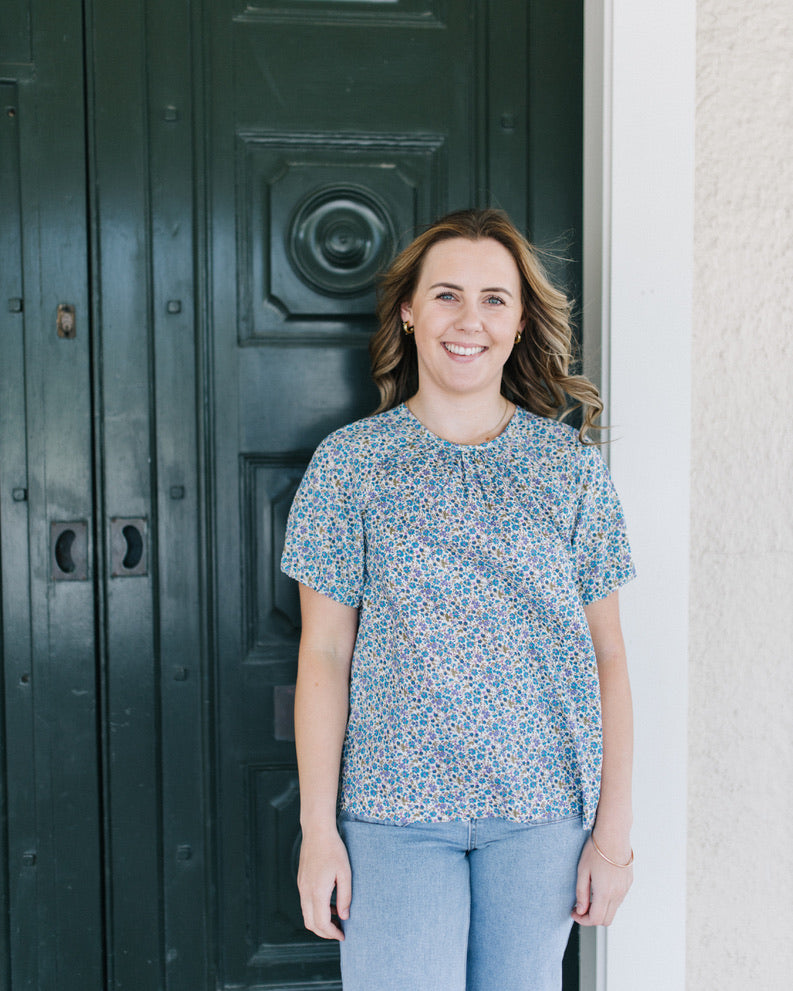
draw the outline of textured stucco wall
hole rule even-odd
[[[687,983],[688,991],[789,991],[793,977],[793,951],[789,907],[793,893],[793,435],[790,424],[793,374],[793,9],[790,0],[698,0],[692,456]]]

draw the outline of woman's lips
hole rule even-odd
[[[448,342],[443,342],[443,347],[450,353],[459,356],[465,357],[474,356],[479,354],[486,350],[485,346],[464,345]]]

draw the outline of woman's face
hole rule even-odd
[[[413,298],[401,307],[402,319],[413,325],[418,359],[419,389],[450,396],[500,394],[502,367],[510,355],[517,334],[523,327],[520,278],[517,266],[510,252],[498,242],[489,238],[473,241],[463,238],[453,238],[436,243],[426,252]]]

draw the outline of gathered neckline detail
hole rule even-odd
[[[446,439],[435,433],[425,426],[409,408],[404,401],[397,409],[421,436],[440,447],[461,452],[489,451],[495,449],[503,443],[513,429],[520,415],[527,412],[516,404],[512,415],[501,432],[495,438],[476,444],[467,444],[454,442]]]

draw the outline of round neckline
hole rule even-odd
[[[476,444],[466,444],[453,442],[442,437],[426,427],[408,407],[406,402],[402,402],[401,407],[408,420],[421,435],[438,445],[458,451],[472,451],[489,450],[502,443],[512,428],[519,414],[520,407],[516,405],[512,415],[500,433],[492,439]]]

